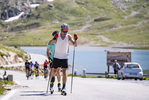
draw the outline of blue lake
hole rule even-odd
[[[83,46],[79,46],[75,48],[75,70],[77,70],[77,74],[82,74],[83,69],[86,69],[86,72],[97,73],[105,73],[103,72],[107,71],[106,59],[107,59],[105,50],[111,48],[101,47],[93,47]],[[132,62],[136,62],[140,64],[141,65],[143,70],[149,70],[149,50],[133,50],[132,55]],[[22,47],[20,48],[27,52],[32,53],[34,53],[46,55],[46,47]],[[73,56],[73,52],[74,48],[75,47],[71,46],[69,48],[69,61],[68,59],[69,65],[72,65]],[[113,72],[113,70],[111,66],[110,68],[110,72]],[[112,49],[113,51],[113,48]]]

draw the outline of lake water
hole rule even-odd
[[[107,59],[105,50],[111,48],[101,47],[93,47],[83,46],[79,46],[75,48],[75,70],[77,70],[77,74],[82,74],[83,69],[86,69],[86,72],[97,73],[105,73],[103,72],[107,71],[106,59]],[[149,50],[133,50],[132,55],[132,62],[136,62],[140,64],[141,65],[143,70],[149,70]],[[27,52],[32,53],[34,53],[46,55],[46,47],[22,47],[20,48]],[[72,46],[71,46],[69,48],[69,59],[68,61],[69,65],[72,65],[73,55],[73,51],[74,47]],[[110,72],[113,72],[113,68],[111,66],[110,68]]]

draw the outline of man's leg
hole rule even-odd
[[[35,77],[37,74],[37,69],[35,69]]]
[[[116,74],[118,74],[118,69],[116,69]]]
[[[44,78],[46,78],[46,75],[48,71],[46,70],[48,70],[47,67],[44,66]]]
[[[30,70],[27,66],[27,74],[26,74],[29,78],[30,74]]]
[[[27,67],[26,69],[26,78],[27,76]]]
[[[31,76],[31,68],[29,68],[29,76]]]
[[[39,77],[39,68],[37,69],[38,75]]]
[[[56,73],[54,68],[51,68],[50,77],[50,83],[51,81],[50,86],[50,88],[52,84],[53,85],[53,84],[55,81],[55,73]],[[52,87],[53,87],[53,86],[52,86]]]
[[[27,76],[27,68],[25,68],[26,74]]]
[[[116,74],[116,70],[114,68],[114,74]]]
[[[53,77],[52,74],[54,73],[54,69],[52,65],[52,63],[51,61],[49,65],[51,70],[50,73],[50,88],[51,87],[54,87],[52,86],[51,85],[53,84],[54,85],[53,82],[55,82],[55,74]]]
[[[52,78],[50,78],[50,90],[51,91],[53,92],[53,88],[55,80],[55,76],[57,69],[53,68],[52,69],[51,76],[50,77],[52,76]]]
[[[66,90],[65,89],[67,78],[67,72],[66,74],[67,68],[62,68],[63,78],[63,85],[62,90]]]
[[[45,70],[46,70],[44,65],[44,76],[45,74]]]
[[[52,70],[54,70],[53,66],[52,65],[52,61],[49,66],[50,66],[50,71],[51,69],[50,74],[50,82],[56,79],[55,78],[55,77],[52,76],[52,72],[53,74]]]
[[[60,66],[57,70],[57,74],[58,86],[58,91],[62,91],[61,90],[60,86],[61,87],[60,81],[61,79],[60,72]]]

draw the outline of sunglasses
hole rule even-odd
[[[63,31],[63,33],[67,33],[69,31]]]

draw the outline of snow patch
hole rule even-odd
[[[55,0],[46,0],[49,2],[53,2]]]
[[[4,21],[6,22],[10,22],[18,19],[25,13],[23,12],[22,11],[19,15],[12,17],[7,20]]]
[[[33,8],[34,8],[40,5],[41,4],[31,4],[30,7]]]

